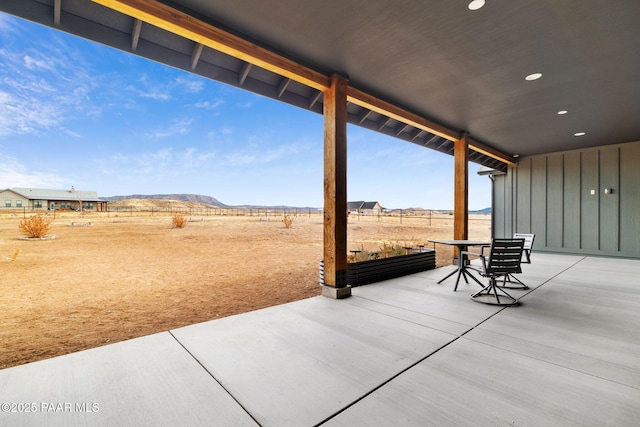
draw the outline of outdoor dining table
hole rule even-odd
[[[465,260],[466,257],[463,255],[463,251],[466,251],[469,246],[490,246],[491,242],[471,240],[428,240],[430,243],[443,244],[458,247],[458,262],[457,269],[448,274],[448,275],[436,283],[439,284],[453,275],[457,273],[456,284],[453,291],[456,291],[461,276],[464,278],[466,283],[468,283],[467,276],[471,278],[481,286],[485,287],[477,278],[470,273],[467,272]]]

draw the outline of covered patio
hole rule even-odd
[[[279,2],[220,0],[214,2],[198,0],[5,0],[0,5],[2,11],[180,69],[288,103],[324,115],[324,295],[334,298],[348,298],[351,289],[346,286],[347,156],[347,124],[357,125],[454,156],[454,240],[468,239],[469,162],[474,162],[493,170],[493,237],[508,237],[517,232],[537,234],[538,249],[555,252],[640,258],[640,225],[638,221],[640,164],[640,56],[632,54],[640,37],[640,5],[634,0],[599,3],[570,0],[554,3],[538,0],[515,3],[507,0],[374,2],[362,0],[330,0],[314,3],[285,0]]]
[[[445,426],[464,425],[616,426],[635,425],[640,417],[640,316],[638,312],[640,261],[570,255],[535,254],[535,263],[525,266],[521,277],[532,289],[514,292],[520,299],[520,306],[503,308],[474,303],[467,297],[478,285],[463,284],[453,293],[453,282],[436,283],[451,266],[353,289],[353,297],[338,301],[317,297],[161,333],[0,371],[1,425],[48,426],[95,425],[195,425],[332,426],[377,425]],[[16,404],[14,413],[6,402]]]
[[[333,0],[325,2],[261,1],[11,0],[0,2],[0,10],[325,115],[324,248],[326,294],[342,301],[318,297],[200,324],[0,371],[1,425],[256,425],[289,426],[334,425],[517,425],[566,426],[636,425],[640,416],[640,287],[640,226],[638,222],[640,165],[640,100],[638,43],[640,8],[636,1],[598,2],[488,1],[484,9],[468,12],[466,2]],[[353,289],[346,287],[346,131],[348,122],[455,156],[455,239],[467,239],[469,161],[497,170],[494,176],[494,238],[519,232],[536,233],[540,249],[521,277],[532,289],[514,292],[522,305],[504,308],[476,304],[467,297],[478,285],[464,285],[453,293],[453,283],[436,284],[452,266]]]

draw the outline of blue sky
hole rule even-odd
[[[323,119],[320,115],[172,68],[4,14],[0,14],[0,188],[23,187],[94,190],[102,197],[118,195],[185,193],[209,195],[229,205],[252,204],[322,207],[323,202]],[[453,157],[400,140],[350,125],[348,131],[348,200],[378,201],[386,208],[421,207],[431,209],[453,209]],[[478,165],[470,164],[470,209],[482,209],[491,205],[490,179],[477,176]]]

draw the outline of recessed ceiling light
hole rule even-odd
[[[561,110],[556,113],[559,115],[563,115],[568,113],[568,111],[566,110]]]
[[[586,135],[586,133],[584,132],[578,132],[573,135],[576,137],[578,137]]]
[[[525,77],[525,80],[530,81],[536,80],[542,77],[542,73],[534,73]]]
[[[485,4],[485,0],[474,0],[469,3],[468,8],[471,10],[477,10],[484,6]]]

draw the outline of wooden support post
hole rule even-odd
[[[469,169],[468,165],[469,147],[467,139],[468,133],[463,133],[461,139],[454,142],[454,236],[454,240],[464,240],[468,239],[468,175]],[[457,249],[454,252],[454,257],[458,258]]]
[[[347,125],[347,79],[334,75],[330,80],[330,87],[325,90],[324,99],[324,251],[324,284],[322,294],[332,298],[345,298],[351,295],[351,288],[347,287],[346,279],[347,261]]]

